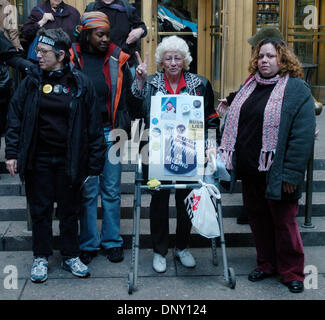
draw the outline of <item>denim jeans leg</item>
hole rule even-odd
[[[80,250],[87,251],[95,251],[100,249],[100,237],[97,226],[97,219],[98,197],[98,193],[99,189],[98,184],[98,177],[92,177],[84,184],[82,192],[82,205],[80,219],[80,235],[79,239],[80,245]]]
[[[100,184],[102,207],[102,215],[103,217],[101,235],[101,243],[104,249],[109,249],[115,247],[121,247],[123,244],[123,240],[120,234],[120,215],[121,193],[120,189],[121,181],[121,162],[109,157],[109,152],[113,145],[113,141],[109,141],[109,135],[111,131],[111,128],[105,126],[104,131],[107,147],[107,151],[106,160],[103,172],[100,176]],[[119,152],[113,154],[119,157]]]

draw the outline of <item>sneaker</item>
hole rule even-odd
[[[81,251],[80,255],[80,259],[83,264],[87,265],[91,262],[93,258],[97,256],[97,251]]]
[[[163,273],[165,272],[167,267],[166,262],[166,258],[163,256],[157,253],[154,253],[153,262],[153,269],[158,273]]]
[[[35,257],[33,263],[31,271],[31,281],[35,283],[41,283],[46,281],[48,277],[48,260],[44,257]]]
[[[184,266],[188,268],[194,268],[196,265],[195,259],[194,258],[188,249],[180,250],[176,248],[175,247],[174,253],[175,257],[180,260],[181,264]]]
[[[61,265],[63,269],[70,272],[74,275],[81,278],[85,278],[90,276],[90,272],[87,266],[81,262],[80,258],[78,257],[74,258],[72,258],[65,260],[63,260]]]
[[[107,249],[106,250],[107,257],[109,260],[110,261],[115,263],[120,262],[124,259],[123,247],[114,247],[113,248]]]

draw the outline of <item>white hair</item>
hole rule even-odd
[[[159,43],[156,49],[155,55],[157,66],[159,71],[162,71],[162,63],[164,54],[168,51],[178,51],[184,58],[183,65],[183,69],[187,71],[188,69],[189,71],[189,66],[193,59],[192,58],[187,43],[181,38],[177,36],[171,36],[163,38],[162,42]]]

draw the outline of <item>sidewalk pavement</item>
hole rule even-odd
[[[172,300],[201,300],[325,300],[325,247],[305,247],[306,258],[305,266],[311,265],[317,268],[317,273],[313,279],[318,289],[305,289],[303,293],[293,294],[281,283],[278,277],[268,278],[260,282],[251,283],[246,277],[255,267],[255,248],[227,248],[228,267],[234,267],[237,283],[235,289],[230,289],[223,279],[223,262],[221,256],[221,249],[217,248],[219,263],[218,267],[212,264],[212,253],[210,248],[190,249],[198,264],[195,269],[187,269],[172,259],[172,250],[170,249],[167,258],[168,267],[166,274],[156,274],[152,268],[152,249],[141,249],[139,259],[138,288],[130,296],[127,291],[127,278],[131,263],[131,250],[125,250],[125,258],[123,262],[115,264],[108,261],[104,255],[100,254],[93,260],[89,266],[91,270],[91,277],[86,279],[79,279],[59,267],[61,261],[59,252],[55,252],[49,260],[49,271],[48,280],[42,284],[32,283],[29,278],[32,261],[32,251],[0,252],[0,300],[114,300],[114,303],[120,304],[119,300],[129,301],[134,300],[157,300],[161,302]],[[8,277],[13,275],[10,265],[16,267],[18,272],[18,289],[4,289],[9,282]]]

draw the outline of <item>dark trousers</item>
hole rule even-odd
[[[249,222],[255,240],[257,255],[257,267],[266,273],[271,273],[278,272],[281,276],[284,283],[295,280],[304,281],[304,253],[303,246],[296,218],[298,211],[298,200],[284,200],[279,201],[273,200],[267,200],[265,197],[266,185],[266,181],[265,177],[257,178],[243,177],[242,182],[243,202],[248,214]]]
[[[167,254],[169,241],[169,202],[170,190],[162,190],[153,193],[150,205],[150,226],[154,252],[158,253],[164,256]],[[189,242],[190,233],[192,225],[185,208],[184,200],[191,190],[185,189],[176,190],[175,196],[176,200],[177,219],[176,236],[176,248],[182,250],[186,248]]]
[[[70,184],[65,171],[65,157],[53,156],[47,153],[38,153],[33,162],[33,168],[26,173],[26,195],[29,203],[32,222],[33,248],[34,256],[43,256],[47,257],[52,255],[52,224],[53,204],[57,201],[57,216],[59,220],[60,238],[60,250],[63,257],[75,257],[79,256],[78,227],[78,220],[80,209],[80,186]]]

